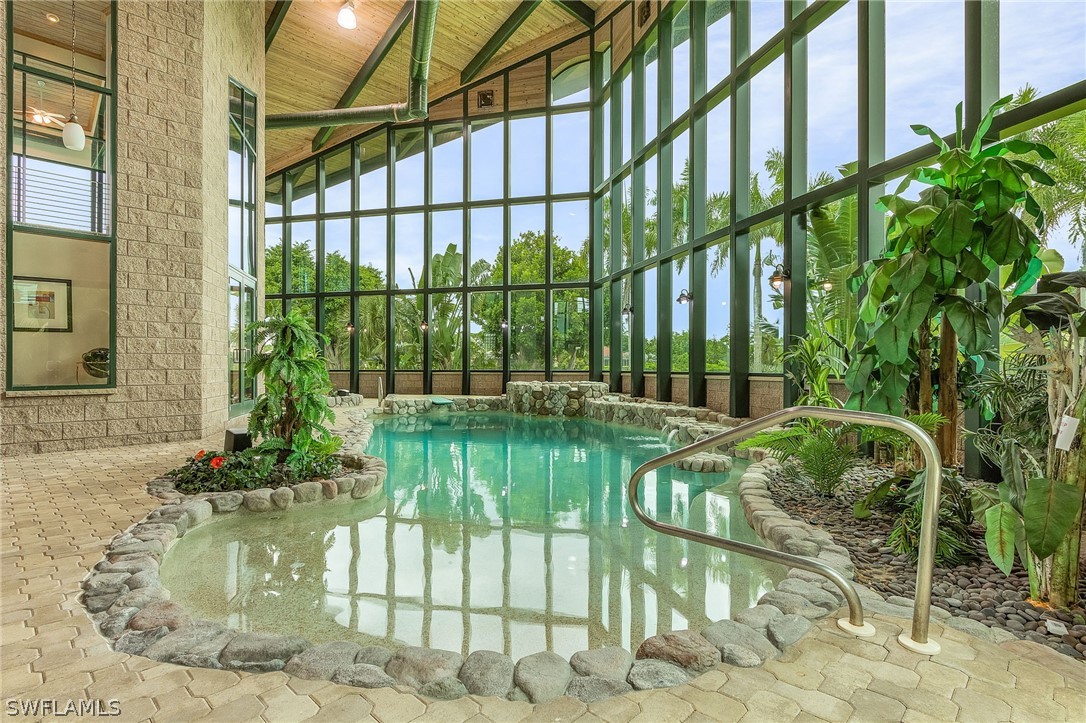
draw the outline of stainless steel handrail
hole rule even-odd
[[[642,523],[657,532],[787,565],[825,576],[841,590],[849,607],[849,621],[837,621],[842,628],[858,635],[871,635],[875,630],[864,621],[862,605],[854,586],[840,571],[818,560],[728,539],[658,521],[648,516],[639,500],[640,483],[646,474],[702,451],[735,441],[767,428],[797,419],[819,419],[895,429],[906,434],[918,444],[925,459],[926,479],[922,510],[922,518],[911,636],[901,633],[898,641],[908,649],[929,655],[939,652],[938,644],[928,639],[932,578],[942,476],[941,458],[934,442],[924,430],[913,422],[886,414],[810,406],[798,406],[787,408],[698,441],[644,463],[633,472],[628,485],[628,498],[633,512]]]

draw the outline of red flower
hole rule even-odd
[[[202,460],[201,459],[205,456],[206,452],[205,450],[201,450],[196,453],[196,454],[194,458],[196,461]]]
[[[210,466],[214,469],[220,469],[223,465],[225,461],[225,458],[221,456],[218,456],[211,459]]]

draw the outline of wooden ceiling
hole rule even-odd
[[[71,24],[72,2],[63,0],[19,0],[13,3],[13,31],[19,34],[70,50],[72,42],[72,29]],[[109,6],[108,0],[79,0],[76,4],[76,47],[80,53],[101,60],[105,60]],[[60,22],[52,22],[46,18],[50,14],[56,17]]]
[[[405,0],[354,0],[358,27],[354,30],[341,29],[335,21],[343,0],[293,0],[266,56],[266,114],[329,109],[333,108],[403,6]],[[460,74],[511,14],[518,0],[443,0],[439,6],[430,70],[429,98],[437,99],[460,88]],[[586,26],[552,0],[543,0],[476,77],[483,77],[585,31]],[[409,24],[352,105],[359,106],[404,102],[407,90],[407,68],[411,36]],[[310,156],[317,127],[269,131],[266,136],[267,171],[273,172]],[[325,147],[364,131],[365,127],[347,126],[336,129]],[[266,0],[266,17],[270,17],[276,5],[275,0]],[[602,0],[589,0],[585,4],[596,11]]]

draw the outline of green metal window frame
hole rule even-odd
[[[228,206],[240,208],[242,217],[241,256],[244,269],[227,262],[228,295],[231,282],[237,280],[239,288],[239,311],[241,319],[245,318],[244,306],[247,291],[251,289],[254,306],[249,316],[254,322],[260,314],[257,277],[256,238],[256,221],[259,216],[256,209],[255,174],[258,140],[255,131],[259,117],[258,99],[255,93],[235,78],[230,77],[228,83],[230,95],[227,112],[227,123],[239,133],[242,142],[240,199],[227,197]],[[243,393],[241,402],[228,404],[228,415],[232,418],[248,413],[255,405],[255,388],[245,369],[246,359],[240,358],[238,383],[242,389],[252,384],[250,399],[245,399]],[[236,91],[240,100],[240,123],[230,107]],[[251,138],[247,130],[248,116],[247,109],[251,100],[254,131]],[[239,332],[244,339],[250,333],[241,326],[239,321]],[[231,373],[232,358],[228,360],[228,377]],[[232,397],[232,381],[228,378],[228,389]],[[227,317],[229,326],[230,310],[228,297],[227,304]],[[239,341],[239,351],[247,346]]]
[[[546,249],[544,281],[532,283],[511,283],[509,269],[509,237],[511,208],[522,205],[542,205],[545,216],[544,237],[552,237],[552,206],[565,201],[587,202],[589,209],[589,239],[592,250],[592,169],[589,163],[589,184],[582,192],[554,193],[552,189],[553,156],[552,119],[556,116],[582,112],[589,117],[589,136],[594,124],[591,101],[578,103],[553,102],[551,95],[552,70],[551,53],[590,39],[587,62],[592,62],[591,33],[587,31],[433,102],[432,106],[459,95],[462,104],[460,117],[382,126],[333,146],[316,155],[269,175],[266,180],[282,178],[284,215],[265,219],[265,225],[283,225],[283,293],[267,295],[267,302],[280,301],[288,306],[302,299],[315,299],[318,329],[324,330],[323,300],[339,297],[351,298],[351,322],[359,329],[358,298],[378,296],[386,298],[386,329],[385,370],[359,369],[357,333],[351,338],[350,367],[351,391],[357,391],[360,372],[382,372],[388,393],[394,392],[397,372],[422,372],[424,393],[431,393],[433,375],[429,334],[423,334],[423,369],[395,369],[395,297],[407,295],[423,295],[426,318],[431,319],[433,297],[459,293],[463,300],[461,370],[461,390],[470,393],[472,372],[501,373],[504,385],[513,374],[537,374],[547,379],[567,371],[553,368],[553,304],[556,291],[581,290],[589,300],[588,347],[585,366],[571,373],[592,375],[592,356],[599,347],[592,328],[592,261],[590,252],[588,277],[580,281],[553,281],[553,254],[549,242]],[[507,166],[510,149],[510,121],[522,118],[543,118],[546,141],[544,193],[532,196],[512,196],[508,169],[503,165],[503,191],[500,197],[471,201],[471,125],[494,120],[503,124],[503,155]],[[358,223],[352,222],[352,279],[350,291],[323,292],[324,220],[380,216],[386,217],[385,289],[359,290],[357,282],[359,255]],[[511,369],[511,293],[541,290],[545,300],[544,368],[531,370]],[[500,292],[504,307],[503,317],[510,325],[503,333],[501,369],[473,369],[470,365],[470,295],[479,292]],[[518,68],[544,60],[547,80],[543,104],[537,108],[510,110],[507,102],[499,112],[471,113],[468,106],[474,90],[501,81],[504,100],[509,98],[509,78]],[[501,208],[504,265],[501,284],[470,285],[472,210],[481,208]],[[432,214],[452,210],[462,211],[463,268],[461,285],[437,288],[430,283],[430,262],[433,256]],[[432,203],[432,131],[455,127],[461,128],[463,197],[459,202]],[[424,201],[420,204],[400,206],[395,201],[396,150],[392,134],[419,128],[424,134]],[[418,289],[395,288],[395,221],[398,216],[419,213],[425,216],[424,263]],[[317,223],[317,282],[313,293],[290,292],[291,223],[310,220]],[[383,209],[359,209],[360,144],[382,133],[385,138],[386,204]],[[323,210],[325,179],[323,159],[348,147],[352,150],[352,210],[328,213]],[[313,161],[317,159],[317,213],[296,215],[290,213],[294,192],[290,173]]]
[[[7,321],[5,331],[5,342],[8,362],[5,377],[5,390],[15,392],[52,391],[63,390],[95,392],[117,388],[116,308],[117,304],[116,263],[117,173],[116,169],[117,101],[117,65],[116,61],[117,33],[117,0],[110,0],[108,38],[111,48],[106,57],[114,59],[108,68],[105,88],[76,78],[76,86],[104,95],[108,101],[109,124],[108,152],[109,160],[107,173],[110,191],[109,232],[100,234],[15,224],[13,204],[9,195],[5,220],[6,244],[5,292]],[[14,233],[19,232],[109,244],[109,363],[108,378],[105,384],[67,385],[15,385],[14,380],[13,358],[14,310],[13,287],[14,265]],[[17,70],[29,76],[37,76],[68,84],[72,82],[71,78],[15,61],[14,38],[14,3],[8,2],[6,6],[6,40],[5,67],[7,102],[5,111],[7,115],[6,148],[4,163],[5,183],[10,192],[13,184],[14,130],[14,75]]]

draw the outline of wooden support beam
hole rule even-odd
[[[461,74],[461,84],[467,84],[481,72],[499,50],[512,36],[539,4],[540,0],[521,0],[504,23],[479,51],[474,58],[470,61]]]
[[[581,0],[554,0],[555,3],[568,13],[580,21],[588,28],[593,28],[595,23],[595,14],[594,10]]]
[[[265,53],[269,50],[276,35],[291,5],[292,0],[276,0],[271,13],[266,22],[265,31]]]
[[[368,82],[384,60],[406,28],[411,17],[414,3],[408,0],[403,6],[374,48],[335,106],[338,110],[351,107]],[[312,142],[312,151],[315,152],[326,143],[333,131],[333,127],[320,127]]]

